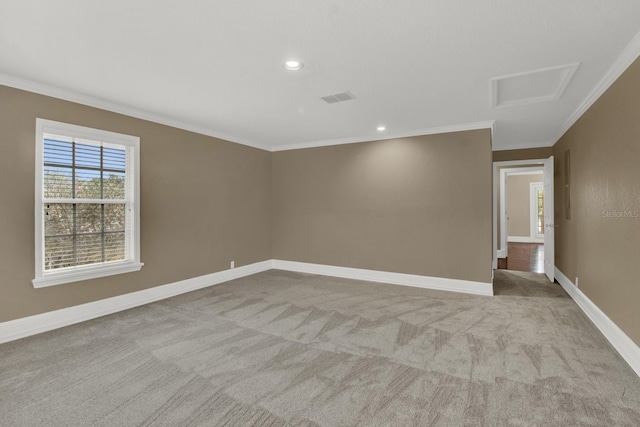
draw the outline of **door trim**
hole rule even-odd
[[[492,265],[493,269],[497,269],[498,247],[498,228],[500,225],[498,222],[498,202],[503,191],[499,191],[499,187],[504,191],[505,185],[499,186],[501,177],[500,168],[511,167],[516,168],[526,166],[539,166],[542,168],[546,159],[532,159],[530,160],[523,160],[507,161],[493,162],[493,248]],[[502,258],[507,256],[506,242],[504,242],[503,250],[499,251]],[[501,233],[501,241],[502,238],[506,239],[506,233]],[[506,220],[505,215],[502,215],[502,219]],[[500,208],[504,207],[505,203],[502,203]]]
[[[543,180],[544,184],[544,212],[545,222],[544,245],[544,270],[545,274],[551,282],[554,282],[555,276],[555,237],[554,211],[555,207],[554,198],[555,189],[554,178],[554,156],[551,156],[545,160]]]

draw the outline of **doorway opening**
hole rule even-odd
[[[553,156],[548,159],[505,162],[494,162],[494,269],[506,269],[546,274],[550,281],[554,281],[553,214]]]

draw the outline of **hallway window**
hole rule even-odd
[[[537,231],[539,235],[544,235],[544,192],[542,189],[538,189],[536,194],[537,206],[537,225],[538,229]]]

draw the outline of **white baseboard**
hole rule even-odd
[[[0,323],[0,343],[7,342],[93,319],[178,295],[272,269],[272,268],[338,277],[440,290],[483,295],[493,295],[493,283],[487,283],[369,270],[276,260],[267,260],[252,264],[130,293],[53,311]]]
[[[0,323],[0,343],[6,342],[48,331],[125,310],[174,296],[264,271],[272,268],[272,260],[268,260],[252,264],[151,288],[83,304],[40,314]]]
[[[434,277],[381,271],[364,269],[333,266],[308,263],[278,260],[272,260],[273,268],[283,270],[336,277],[407,286],[473,294],[478,295],[493,296],[493,284],[489,283]]]
[[[496,258],[505,258],[506,256],[505,250],[503,249],[499,249],[501,250],[497,250],[496,254]]]
[[[555,278],[588,317],[603,334],[639,377],[640,375],[640,347],[632,340],[603,312],[555,266]]]
[[[544,239],[536,238],[528,236],[508,236],[507,240],[509,241],[507,242],[518,243],[544,243]]]

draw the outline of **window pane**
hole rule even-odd
[[[72,169],[68,168],[49,166],[44,166],[44,198],[72,198]]]
[[[74,258],[73,253],[73,236],[63,236],[61,237],[45,237],[45,258],[44,260],[45,270],[50,270],[60,268],[69,267],[73,265]]]
[[[102,238],[101,234],[90,234],[88,235],[77,235],[76,239],[77,261],[77,265],[84,265],[102,262]]]
[[[105,231],[125,231],[125,204],[105,204],[104,213],[104,217]]]
[[[44,142],[44,164],[50,164],[72,166],[72,143],[70,138],[65,139],[60,137],[45,137]]]
[[[75,198],[84,199],[101,199],[101,182],[100,171],[84,169],[76,168],[75,191]]]
[[[109,233],[105,234],[105,261],[117,261],[125,259],[125,232],[117,232],[115,233]]]
[[[80,143],[75,143],[75,161],[77,167],[82,167],[101,168],[101,163],[100,159],[101,157],[101,150],[100,146],[89,145]]]
[[[544,191],[542,190],[538,190],[537,192],[538,210],[538,234],[543,235],[544,233]]]
[[[99,204],[76,204],[76,227],[77,233],[98,233],[102,231],[102,206]]]
[[[125,259],[125,223],[126,217],[124,204],[104,204],[104,258],[103,255],[103,230],[102,226],[103,204],[75,204],[76,232],[74,233],[73,221],[74,215],[73,210],[74,204],[49,204],[45,208],[45,270],[82,265],[86,265],[108,261],[117,261]],[[74,234],[76,239],[74,244]]]
[[[67,234],[68,235],[73,233],[73,204],[48,204],[44,206],[44,216],[45,236],[51,236]]]
[[[103,199],[125,199],[125,172],[116,172],[104,171],[104,179],[103,183],[104,187]]]
[[[119,149],[104,147],[103,156],[104,156],[103,163],[105,169],[112,169],[118,170],[124,172],[126,167],[126,153],[124,149]]]

